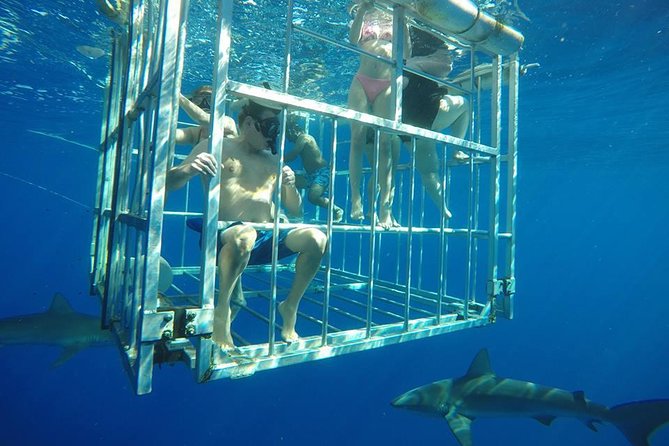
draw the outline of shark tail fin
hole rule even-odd
[[[665,399],[661,400],[650,400],[633,402],[620,405],[610,408],[611,420],[620,431],[621,431],[633,446],[649,446],[649,437],[659,428],[663,425],[669,422],[669,400]]]

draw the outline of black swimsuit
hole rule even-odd
[[[402,100],[403,112],[402,119],[404,123],[423,128],[430,129],[434,120],[438,113],[441,99],[448,91],[446,88],[433,81],[411,73],[407,73],[407,78],[409,82],[403,93]]]
[[[422,128],[430,129],[438,113],[441,98],[448,93],[447,88],[421,76],[410,73],[405,73],[408,83],[407,87],[403,90],[402,101],[403,113],[402,122]],[[430,34],[417,28],[411,27],[412,56],[423,56],[431,54],[440,49],[444,49],[444,42]]]

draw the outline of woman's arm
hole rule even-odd
[[[356,15],[349,31],[349,40],[352,44],[357,45],[360,39],[362,32],[362,26],[364,19],[365,14],[373,7],[373,2],[368,0],[361,0],[358,4]]]

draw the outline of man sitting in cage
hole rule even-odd
[[[266,264],[272,261],[272,231],[257,231],[247,223],[262,223],[271,222],[274,214],[273,196],[277,183],[277,166],[280,159],[274,152],[276,141],[280,126],[276,111],[250,101],[242,109],[238,116],[239,136],[225,139],[223,146],[220,169],[212,155],[207,152],[207,141],[197,144],[183,162],[169,170],[166,184],[168,192],[181,187],[197,174],[205,181],[221,172],[219,218],[224,223],[225,229],[220,230],[218,236],[218,259],[219,295],[214,314],[213,340],[225,350],[234,349],[231,326],[230,296],[247,264]],[[304,293],[318,270],[327,245],[327,236],[317,228],[297,228],[279,231],[278,258],[298,254],[295,266],[295,277],[286,299],[279,304],[278,310],[283,320],[281,335],[286,342],[293,342],[299,338],[295,329],[298,305]],[[295,174],[289,166],[284,166],[282,174],[281,201],[289,216],[302,216],[301,198],[295,186]]]

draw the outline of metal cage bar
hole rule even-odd
[[[499,190],[500,182],[500,156],[492,156],[490,164],[491,171],[490,179],[489,216],[488,261],[488,286],[487,291],[490,308],[490,315],[493,321],[496,314],[496,298],[499,293],[498,284],[498,267],[497,263],[499,223],[499,204],[500,194]],[[492,82],[493,88],[491,108],[492,112],[491,131],[492,140],[491,144],[497,146],[501,145],[501,123],[502,117],[501,113],[502,99],[502,62],[500,56],[496,56],[493,60],[492,74],[493,78]]]
[[[506,245],[505,274],[506,285],[504,290],[503,311],[504,316],[510,319],[513,318],[515,287],[515,245],[516,237],[515,224],[517,212],[517,203],[516,199],[518,166],[518,115],[519,99],[518,91],[520,63],[518,54],[516,53],[510,56],[509,71],[509,89],[508,93],[509,111],[507,117],[508,133],[507,144],[508,148],[507,159],[507,166],[506,225],[506,230],[510,237]]]
[[[218,0],[217,36],[215,53],[217,62],[214,66],[213,92],[214,104],[211,117],[212,127],[208,150],[214,157],[219,166],[221,162],[224,133],[222,124],[225,114],[224,102],[226,97],[231,46],[231,32],[232,2],[224,0]],[[206,199],[203,217],[203,230],[202,234],[203,244],[200,264],[203,265],[199,290],[199,299],[202,310],[210,310],[214,308],[214,300],[216,276],[216,256],[217,250],[220,173],[209,180],[206,189]],[[213,355],[214,345],[210,335],[213,331],[213,313],[202,327],[203,335],[198,338],[197,343],[198,353],[197,357],[196,376],[199,382],[206,380]]]

